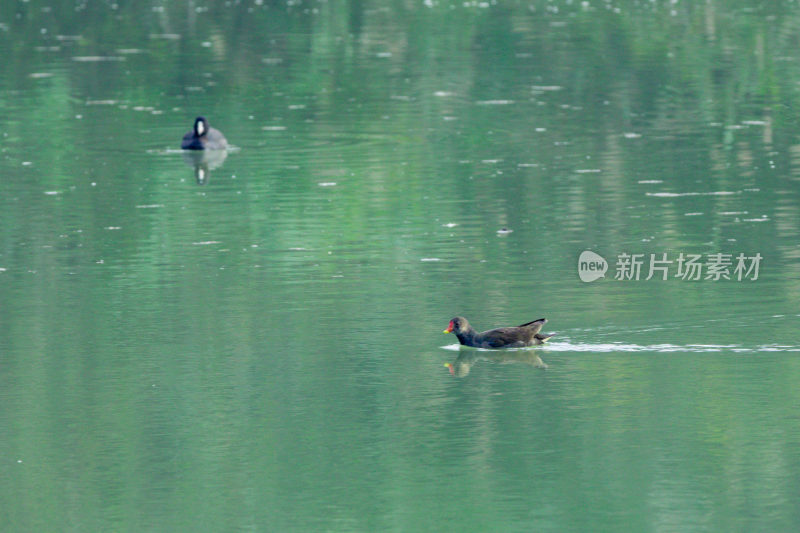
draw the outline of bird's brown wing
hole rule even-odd
[[[511,346],[521,346],[530,341],[533,336],[541,327],[540,325],[538,329],[514,327],[498,328],[480,333],[476,336],[476,340],[485,347],[496,348]]]

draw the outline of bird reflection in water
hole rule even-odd
[[[453,376],[461,378],[466,377],[470,372],[473,365],[480,361],[488,361],[496,363],[523,363],[543,370],[547,368],[547,363],[546,365],[535,350],[517,350],[498,352],[482,351],[469,348],[463,348],[459,350],[459,354],[455,361],[451,363],[445,363],[445,365]]]
[[[193,150],[195,151],[183,150],[182,155],[185,163],[194,169],[195,178],[198,185],[206,185],[210,177],[210,171],[214,170],[220,167],[228,156],[228,150]]]

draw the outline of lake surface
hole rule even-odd
[[[0,377],[0,525],[6,531],[795,531],[800,527],[800,91],[799,6],[794,2],[593,2],[228,2],[29,2],[0,5]],[[541,349],[499,352],[462,349],[443,330],[453,316],[464,315],[480,330],[545,318],[553,340]],[[235,145],[228,153],[195,159],[179,150],[181,137],[201,113]],[[604,278],[581,282],[578,257],[590,250],[607,263]]]

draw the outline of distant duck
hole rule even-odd
[[[223,150],[227,148],[228,144],[224,136],[219,130],[210,127],[207,120],[204,117],[200,116],[195,119],[193,129],[184,135],[181,146],[185,150]]]
[[[544,335],[539,333],[547,320],[543,318],[515,327],[508,327],[493,329],[479,333],[462,317],[455,317],[449,323],[448,327],[443,333],[455,333],[459,341],[463,345],[481,348],[502,348],[523,347],[543,344],[555,334]]]

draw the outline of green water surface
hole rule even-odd
[[[797,531],[800,526],[800,93],[800,7],[794,2],[489,1],[233,1],[57,2],[9,0],[0,9],[0,531]],[[454,315],[464,315],[480,330],[548,317],[545,332],[558,334],[542,349],[499,353],[460,349],[442,331]],[[234,145],[230,152],[194,159],[178,150],[182,136],[201,113]],[[688,280],[677,276],[679,255],[730,256],[729,278]],[[607,260],[606,277],[586,284],[578,276],[578,256],[587,249]],[[643,254],[640,279],[616,279],[620,254]],[[734,270],[737,255],[762,256],[758,272],[737,280]],[[668,279],[647,278],[651,254],[669,259]]]

